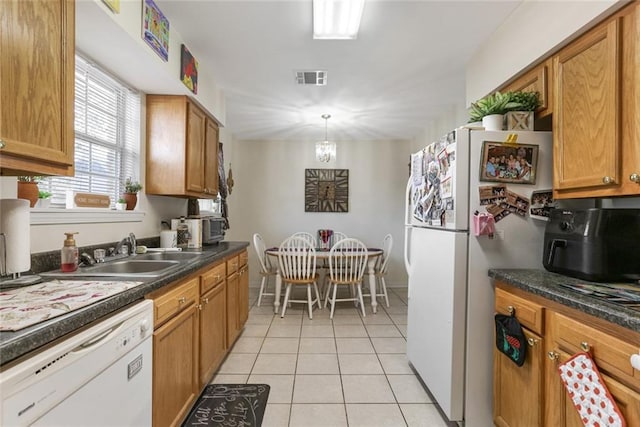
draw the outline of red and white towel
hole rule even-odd
[[[558,367],[561,378],[585,426],[594,427],[625,427],[626,423],[611,395],[605,385],[599,373],[595,364],[588,353],[578,353]]]

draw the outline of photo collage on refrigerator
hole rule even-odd
[[[449,222],[453,221],[454,200],[453,177],[455,169],[456,155],[455,132],[443,136],[440,140],[429,145],[418,153],[413,154],[411,159],[412,177],[411,205],[413,217],[427,225],[436,226],[444,226]]]

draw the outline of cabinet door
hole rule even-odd
[[[248,266],[246,265],[240,268],[239,275],[239,299],[238,303],[239,319],[239,329],[242,329],[248,318],[249,302],[249,273]]]
[[[523,328],[526,337],[528,341],[527,354],[524,365],[519,367],[503,354],[494,348],[494,424],[501,427],[529,427],[542,425],[543,405],[543,343],[541,337]]]
[[[636,427],[640,426],[640,394],[632,390],[604,374],[601,374],[602,379],[618,407],[622,415],[625,419],[627,427]],[[553,387],[558,389],[557,394],[558,398],[551,403],[556,402],[557,406],[556,410],[549,411],[557,415],[558,419],[549,420],[550,425],[562,427],[582,427],[583,424],[577,411],[572,401],[567,392],[559,374],[555,371],[553,377],[549,379]],[[571,355],[562,351],[557,351],[558,364],[563,363],[570,359]]]
[[[582,188],[596,189],[620,183],[620,128],[621,118],[619,102],[620,90],[619,81],[621,69],[620,46],[620,26],[617,18],[592,30],[564,49],[553,58],[554,64],[555,98],[553,126],[554,148],[554,190],[564,190]]]
[[[42,0],[20,1],[0,1],[0,88],[0,164],[4,174],[29,173],[73,175],[74,145],[73,132],[75,29],[75,3],[67,0],[46,1]]]
[[[547,60],[526,73],[501,90],[501,92],[513,91],[532,92],[538,92],[541,104],[536,111],[539,118],[551,114],[552,110],[552,106],[550,101],[552,98],[551,94],[552,88],[550,81],[551,76],[552,60]]]
[[[238,307],[240,295],[239,294],[239,276],[237,272],[228,276],[227,281],[227,341],[228,347],[232,346],[239,333],[239,312]]]
[[[199,394],[198,363],[198,311],[194,303],[154,332],[153,343],[153,427],[169,426],[178,425],[187,414],[193,402]]]
[[[218,127],[214,121],[207,118],[206,123],[206,131],[204,161],[204,193],[214,197],[218,194]]]
[[[204,160],[205,122],[205,113],[189,101],[187,109],[187,144],[186,149],[187,153],[186,182],[186,188],[187,192],[204,193]]]
[[[225,282],[222,281],[210,291],[202,296],[200,304],[201,309],[200,316],[200,386],[201,388],[209,382],[213,374],[217,369],[224,358],[227,349],[226,342],[226,293]]]

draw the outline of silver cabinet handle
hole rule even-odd
[[[635,183],[640,184],[640,174],[636,173],[632,173],[629,178],[631,181]]]
[[[6,144],[5,143],[1,138],[0,141],[0,149],[1,149],[5,148]]]
[[[614,179],[608,176],[604,176],[602,180],[604,184],[610,184],[614,183]]]

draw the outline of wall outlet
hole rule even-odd
[[[503,230],[496,230],[494,234],[496,239],[499,240],[504,240],[505,238],[505,231]]]

